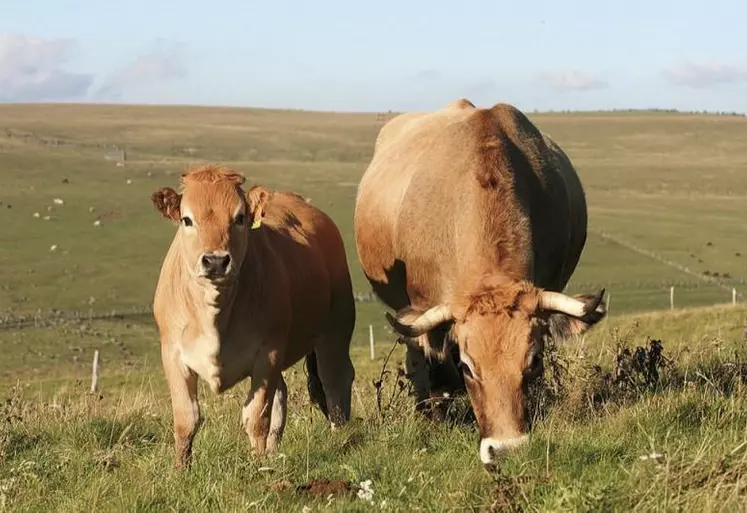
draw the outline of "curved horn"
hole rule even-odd
[[[427,310],[410,322],[405,321],[403,317],[410,317],[406,314],[401,316],[395,317],[388,312],[385,314],[388,321],[395,330],[402,335],[413,338],[417,337],[443,323],[452,320],[453,316],[448,306],[444,305],[438,305]]]
[[[548,291],[543,291],[540,296],[539,303],[539,307],[542,309],[558,311],[574,317],[581,318],[596,310],[602,300],[605,291],[604,287],[600,292],[589,301],[585,302],[558,292]]]

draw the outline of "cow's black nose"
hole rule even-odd
[[[213,275],[225,275],[232,259],[229,254],[219,254],[211,253],[209,254],[204,254],[201,259],[202,266],[206,274]]]

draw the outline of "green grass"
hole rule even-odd
[[[498,476],[486,473],[479,464],[475,426],[432,425],[412,413],[412,399],[400,394],[382,416],[376,408],[374,383],[393,341],[378,303],[359,303],[353,350],[356,372],[352,424],[332,433],[306,396],[303,369],[288,371],[291,408],[281,458],[254,459],[238,424],[246,383],[217,398],[200,386],[206,422],[196,439],[194,468],[186,476],[172,469],[171,413],[159,359],[157,335],[148,311],[161,262],[175,229],[152,208],[149,195],[160,186],[176,186],[179,174],[196,162],[222,162],[244,172],[251,182],[298,191],[330,214],[343,231],[356,291],[369,291],[358,264],[351,227],[356,185],[369,159],[380,122],[375,114],[344,114],[216,108],[1,105],[0,110],[0,318],[6,322],[0,333],[0,511],[166,511],[322,509],[328,502],[294,490],[312,477],[373,482],[375,508],[385,501],[389,510],[653,510],[732,511],[744,508],[747,461],[747,407],[739,375],[747,306],[707,307],[731,301],[731,287],[746,293],[747,242],[747,118],[656,113],[532,114],[532,118],[567,150],[579,170],[589,201],[590,238],[568,291],[592,291],[604,285],[611,295],[611,317],[584,340],[569,344],[563,355],[569,363],[565,394],[546,407],[529,445],[509,457]],[[648,337],[660,339],[673,365],[659,386],[622,395],[589,370],[594,363],[611,370],[619,341],[645,347]],[[102,351],[101,397],[87,395],[93,350]],[[370,505],[359,499],[335,498],[329,510],[368,510]],[[129,154],[124,169],[103,158],[107,147],[122,145]],[[123,320],[85,320],[87,314],[146,312]],[[82,320],[50,320],[51,310],[83,312]],[[375,326],[376,360],[368,360],[368,325]],[[37,327],[13,328],[21,316],[38,317]],[[676,311],[641,313],[669,309],[669,286],[675,286]],[[402,348],[397,347],[389,369],[401,364]],[[665,454],[661,461],[639,459],[653,452]],[[388,375],[385,403],[396,385]],[[703,278],[703,272],[720,274],[715,283]]]
[[[747,309],[740,306],[618,317],[604,323],[594,335],[568,345],[563,354],[572,366],[565,380],[568,396],[547,408],[547,417],[537,424],[530,444],[509,457],[497,475],[483,471],[477,456],[478,437],[474,426],[433,425],[411,412],[411,400],[403,393],[390,402],[395,386],[391,376],[385,381],[383,416],[376,407],[374,384],[391,344],[381,339],[373,362],[359,343],[353,351],[357,372],[351,425],[332,432],[319,412],[310,406],[300,365],[287,372],[290,405],[288,427],[278,456],[257,459],[251,455],[247,436],[239,429],[239,413],[247,388],[243,383],[222,396],[213,396],[205,386],[199,387],[205,421],[196,439],[194,467],[186,475],[173,469],[170,407],[165,382],[158,366],[158,347],[154,327],[117,321],[88,321],[52,328],[0,332],[0,345],[16,357],[0,361],[1,398],[4,402],[0,442],[0,496],[10,511],[62,510],[69,511],[164,511],[245,510],[253,504],[263,510],[300,510],[305,504],[315,508],[328,504],[326,497],[310,497],[294,488],[315,478],[347,480],[356,483],[371,479],[377,508],[384,500],[391,510],[483,510],[502,505],[516,510],[662,510],[733,511],[741,506],[747,486],[747,405],[738,372],[718,375],[716,363],[734,360],[732,351],[741,349]],[[674,362],[680,380],[663,378],[661,386],[588,407],[586,400],[599,386],[577,370],[598,363],[610,369],[618,342],[646,346],[648,337],[663,339],[664,355]],[[90,359],[95,348],[103,352],[100,396],[88,396]],[[338,497],[332,503],[331,511],[367,510],[368,506],[362,499]],[[402,349],[397,348],[388,367],[391,371],[401,364]],[[663,454],[661,461],[639,459],[652,453]]]

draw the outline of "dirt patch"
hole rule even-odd
[[[333,481],[321,478],[317,478],[296,487],[296,493],[310,495],[314,497],[327,499],[331,497],[337,498],[346,497],[356,497],[360,487],[352,482],[339,480]]]

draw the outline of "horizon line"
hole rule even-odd
[[[233,109],[296,112],[326,114],[359,115],[396,115],[407,112],[430,112],[441,109],[447,105],[429,109],[391,110],[353,110],[313,109],[298,107],[276,107],[221,104],[177,103],[117,102],[61,101],[50,101],[6,102],[0,101],[0,109],[4,106],[34,106],[39,107],[63,105],[67,106],[98,107],[172,108],[221,109]],[[747,117],[747,113],[735,110],[718,110],[696,109],[686,110],[669,107],[626,107],[594,109],[521,109],[517,107],[522,113],[535,115],[552,114],[583,114],[606,113],[661,113],[695,115],[709,115]],[[479,108],[490,108],[486,106],[475,105]],[[492,104],[505,103],[511,103],[503,101]]]

